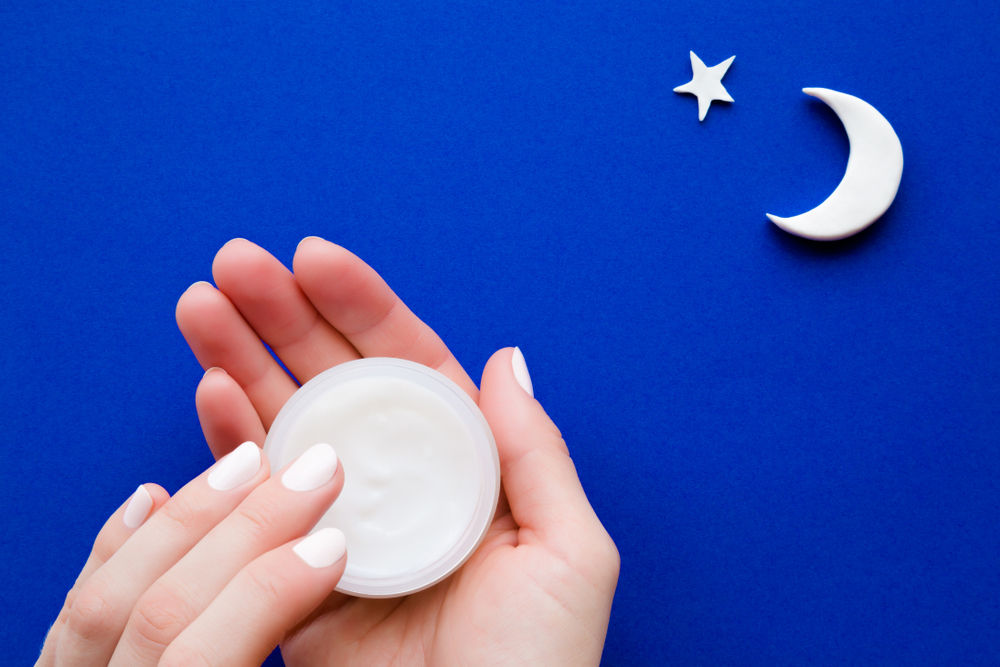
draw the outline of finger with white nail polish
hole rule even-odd
[[[133,529],[137,528],[144,522],[153,506],[153,500],[151,496],[141,484],[133,494],[123,515],[123,520],[126,527]]]
[[[219,461],[208,476],[208,483],[211,488],[222,491],[227,491],[237,487],[253,478],[261,467],[261,451],[254,442],[247,441]]]
[[[145,592],[240,504],[251,491],[269,477],[269,467],[260,463],[253,479],[224,493],[212,488],[207,482],[214,469],[207,470],[164,502],[156,499],[167,494],[152,484],[139,486],[118,520],[131,535],[110,558],[99,567],[81,587],[61,629],[55,649],[55,667],[70,665],[109,665],[136,603]]]
[[[338,461],[336,454],[331,446],[324,443],[320,443],[313,446],[299,457],[285,472],[281,479],[283,485],[288,489],[295,491],[310,491],[318,488],[332,479],[337,471]]]
[[[136,494],[134,492],[107,520],[94,541],[92,550],[73,587],[66,596],[64,605],[46,637],[41,654],[36,664],[42,667],[50,667],[55,664],[56,648],[71,610],[81,589],[98,570],[136,533],[136,529],[127,526],[124,517]],[[143,519],[151,515],[170,498],[169,494],[157,484],[146,484],[139,488],[151,497],[152,503]]]
[[[252,490],[236,508],[195,545],[167,572],[156,581],[135,604],[109,667],[155,667],[164,659],[163,652],[192,623],[202,614],[245,567],[263,555],[308,533],[327,511],[342,489],[344,478],[332,447],[322,443],[308,450],[295,461]],[[317,546],[308,552],[320,562],[336,550],[328,544],[322,549]],[[230,492],[206,491],[221,500],[242,491],[245,486],[237,486]],[[159,618],[165,615],[172,620],[165,626],[151,627],[148,618]],[[213,472],[238,455],[235,451],[218,463]],[[253,443],[247,443],[243,457],[258,451]],[[302,556],[294,556],[289,545],[288,554],[304,567]],[[245,469],[232,463],[234,470]],[[266,457],[256,454],[263,462]]]
[[[525,359],[523,354],[519,347],[515,347],[511,359],[511,363],[514,377],[518,384],[529,396],[534,397],[532,382],[527,368]]]
[[[342,558],[346,551],[346,538],[342,531],[332,527],[326,527],[308,536],[293,547],[293,551],[312,568],[324,568],[333,564]]]

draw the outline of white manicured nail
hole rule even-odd
[[[331,446],[324,443],[320,443],[313,446],[299,457],[282,476],[282,483],[286,488],[296,491],[311,491],[323,485],[332,479],[337,470],[338,462],[336,454]]]
[[[313,568],[322,568],[330,566],[341,559],[346,551],[346,540],[344,534],[336,528],[328,527],[310,535],[293,547],[293,551],[306,563]]]
[[[147,517],[153,505],[153,501],[149,493],[145,489],[143,485],[140,485],[132,496],[125,510],[123,518],[126,527],[133,529],[139,527]]]
[[[515,347],[512,358],[512,368],[514,376],[518,384],[532,397],[534,397],[532,381],[529,374],[523,354],[519,348]]]
[[[253,441],[247,441],[239,446],[219,462],[208,476],[208,485],[215,490],[225,491],[235,488],[253,478],[259,470],[261,465],[260,450]]]

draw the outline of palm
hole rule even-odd
[[[548,637],[552,629],[574,624],[569,610],[581,608],[582,600],[569,597],[585,597],[596,585],[570,569],[543,546],[522,545],[515,548],[518,530],[509,512],[497,518],[482,546],[458,573],[438,586],[409,597],[389,600],[366,600],[336,596],[284,642],[282,649],[286,663],[292,666],[335,665],[470,665],[521,664],[539,649],[529,636]],[[582,657],[593,650],[592,644],[570,647]],[[568,664],[586,664],[583,660]]]
[[[561,436],[536,401],[510,399],[513,385],[508,352],[503,373],[492,358],[483,374],[483,395],[434,332],[411,313],[372,269],[343,249],[315,238],[302,243],[296,254],[294,276],[264,250],[245,241],[228,244],[218,254],[213,268],[219,292],[208,285],[192,286],[178,304],[177,322],[202,366],[223,368],[227,373],[206,373],[197,393],[199,416],[210,447],[217,458],[247,439],[261,443],[271,422],[298,385],[275,363],[261,343],[262,339],[303,383],[329,367],[362,356],[398,356],[435,368],[464,388],[480,405],[496,435],[505,489],[494,521],[481,547],[457,573],[437,586],[405,598],[381,600],[358,599],[335,593],[298,627],[291,629],[281,647],[288,665],[416,665],[589,664],[599,659],[618,570],[617,552],[586,499]]]

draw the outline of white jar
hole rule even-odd
[[[500,485],[500,467],[494,438],[482,413],[468,395],[445,375],[413,362],[388,358],[371,358],[344,363],[316,376],[297,391],[277,415],[263,446],[275,473],[313,445],[324,441],[335,449],[345,474],[345,485],[340,497],[313,530],[332,525],[345,532],[349,562],[337,590],[351,595],[377,598],[405,596],[438,583],[459,568],[480,544],[495,514]]]

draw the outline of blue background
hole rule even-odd
[[[29,664],[105,517],[141,482],[156,481],[173,491],[210,464],[192,401],[201,371],[173,322],[175,300],[192,281],[209,279],[213,254],[228,238],[249,237],[289,264],[299,238],[315,234],[347,246],[375,267],[416,313],[437,330],[476,380],[495,348],[522,346],[540,399],[566,436],[590,499],[622,552],[622,570],[604,655],[604,665],[1000,665],[1000,232],[998,226],[1000,3],[970,0],[807,2],[340,2],[60,1],[0,4],[0,354],[2,662]],[[897,200],[880,222],[852,239],[825,245],[788,236],[763,215],[794,215],[818,205],[840,182],[850,147],[837,116],[799,89],[828,87],[866,99],[893,123],[904,147],[905,167]],[[689,49],[711,66],[737,55],[723,82],[736,103],[715,103],[700,124],[695,97],[671,92],[690,79]]]

